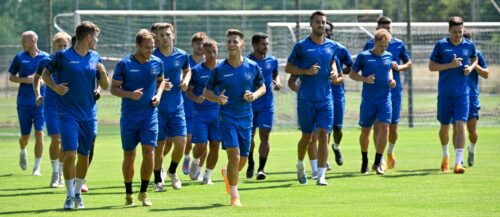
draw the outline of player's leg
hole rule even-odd
[[[310,162],[311,172],[311,178],[314,180],[316,180],[318,176],[318,143],[317,128],[315,128],[314,127],[313,132],[308,143],[307,150],[308,157]]]
[[[471,167],[474,165],[475,153],[476,148],[476,144],[478,140],[477,123],[478,119],[476,118],[472,118],[468,120],[467,124],[467,128],[469,135],[469,139],[470,143],[468,147],[468,156],[467,163],[468,161],[468,166]]]
[[[359,139],[360,147],[362,156],[362,160],[361,173],[364,174],[368,173],[368,153],[369,139],[371,128],[372,127],[362,127]]]
[[[78,142],[77,159],[75,179],[75,202],[77,208],[84,208],[83,201],[81,195],[81,191],[82,187],[85,183],[89,165],[89,157],[91,149],[92,148],[95,136],[95,124],[93,120],[91,121],[83,121],[79,122]]]
[[[162,175],[163,169],[163,164],[165,144],[167,136],[167,125],[166,125],[168,118],[167,114],[159,111],[158,114],[158,130],[157,145],[155,149],[154,158],[154,166],[153,173],[154,177],[153,186],[155,192],[159,192],[163,191],[165,175]]]
[[[33,170],[33,175],[41,175],[40,170],[40,166],[43,153],[43,149],[44,143],[43,139],[44,135],[45,119],[43,115],[43,107],[39,106],[39,107],[35,106],[34,108],[33,106],[33,121],[35,132],[35,162]]]
[[[318,128],[317,135],[318,133],[318,174],[317,185],[327,185],[325,177],[327,166],[329,150],[328,145],[328,136],[331,130],[334,118],[333,115],[333,100],[328,100],[316,105],[317,114],[315,120],[315,122]]]
[[[222,169],[222,173],[226,186],[226,190],[227,194],[231,196],[231,205],[239,205],[238,182],[238,178],[240,158],[240,152],[238,140],[238,133],[235,127],[226,123],[220,126],[221,138],[223,142],[223,147],[226,151],[228,159],[227,166]]]
[[[186,139],[186,143],[184,151],[184,158],[182,168],[183,173],[186,175],[188,174],[190,170],[191,156],[191,154],[190,156],[193,147],[192,140],[192,133],[188,133]]]
[[[305,172],[305,166],[304,161],[305,155],[312,138],[313,134],[313,130],[315,126],[314,123],[315,117],[316,115],[314,107],[314,102],[306,100],[300,100],[300,98],[297,102],[297,112],[299,120],[299,123],[302,133],[301,137],[298,143],[297,153],[298,157],[296,166],[297,168],[297,177],[300,184],[307,184],[307,176]]]
[[[384,174],[384,170],[381,166],[381,160],[387,143],[388,133],[388,123],[380,121],[376,123],[378,130],[379,135],[377,136],[377,140],[374,141],[376,149],[376,152],[374,164],[373,163],[372,169],[378,174],[382,175]]]
[[[17,107],[19,123],[20,126],[21,136],[19,139],[20,151],[19,165],[22,170],[26,170],[27,168],[27,160],[28,156],[26,148],[28,144],[30,136],[32,124],[31,111],[30,113],[29,107],[25,106],[20,106],[18,105]]]
[[[218,160],[219,154],[218,155],[220,143],[219,140],[210,140],[209,145],[209,152],[207,158],[205,174],[203,176],[203,184],[213,184],[211,178],[212,171],[214,170]]]
[[[167,172],[167,176],[171,179],[172,183],[172,187],[176,190],[180,189],[182,186],[181,182],[176,172],[178,166],[183,156],[186,142],[187,131],[186,127],[186,123],[183,109],[179,109],[173,117],[169,120],[168,124],[168,128],[167,137],[173,138],[173,149],[171,157],[171,161]]]
[[[455,160],[454,173],[464,173],[465,171],[462,165],[463,160],[463,156],[466,139],[466,124],[468,119],[469,111],[469,95],[465,96],[459,96],[454,99],[453,119],[456,121],[454,125],[455,129],[454,131],[453,140],[456,156]]]
[[[334,97],[334,109],[333,130],[333,140],[332,149],[334,153],[335,157],[335,161],[337,165],[341,166],[343,164],[343,160],[342,153],[340,149],[340,144],[342,140],[343,136],[342,128],[343,126],[343,122],[345,110],[345,98],[343,94],[338,97]]]
[[[378,127],[376,119],[376,105],[369,101],[362,100],[360,108],[359,119],[359,124],[361,127],[361,131],[359,139],[360,147],[362,156],[361,173],[366,175],[368,172],[368,150],[370,133],[373,127],[374,134],[379,131],[377,128]],[[374,141],[377,139],[377,135],[373,135]]]
[[[398,137],[398,125],[400,118],[401,107],[402,95],[400,90],[393,89],[391,90],[392,112],[391,121],[389,127],[389,132],[388,136],[389,138],[388,142],[387,155],[387,165],[389,169],[391,169],[395,167],[396,161],[394,150]]]
[[[152,203],[147,193],[147,188],[149,184],[151,176],[154,166],[154,158],[156,143],[158,132],[158,120],[156,115],[153,115],[150,119],[144,122],[141,128],[140,137],[140,141],[142,145],[142,156],[143,160],[141,166],[141,183],[140,192],[138,197],[139,201],[141,201],[143,206],[152,206]]]
[[[438,95],[437,110],[437,118],[441,125],[440,124],[439,136],[442,149],[442,153],[441,172],[448,172],[450,167],[449,166],[449,154],[448,150],[449,138],[449,126],[451,122],[452,116],[452,110],[453,104],[449,97],[445,96]]]
[[[264,180],[266,177],[265,168],[270,150],[270,144],[269,139],[271,131],[271,129],[261,128],[259,128],[259,135],[261,143],[260,142],[259,149],[259,166],[257,170],[257,180]]]
[[[64,206],[65,209],[74,209],[75,205],[75,190],[74,186],[76,169],[75,171],[75,162],[77,154],[78,144],[78,138],[79,126],[76,120],[70,116],[66,114],[61,114],[58,119],[58,123],[60,127],[62,148],[64,152],[63,173],[65,181],[66,191],[67,194]]]
[[[254,151],[256,145],[255,144],[254,137],[255,139],[256,129],[257,129],[255,119],[256,121],[256,116],[258,116],[258,113],[254,112],[254,120],[252,132],[252,137],[250,150],[248,158],[248,165],[246,173],[246,177],[250,179],[253,178],[254,175],[255,163],[253,155]]]

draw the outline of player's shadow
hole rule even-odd
[[[12,211],[10,211],[0,212],[0,216],[3,215],[17,215],[21,214],[25,215],[30,214],[42,214],[50,212],[68,213],[72,213],[78,210],[66,210],[62,208],[57,208],[55,209],[48,209],[32,210]],[[102,207],[88,207],[84,209],[79,209],[78,212],[86,211],[99,210],[105,210],[121,208],[124,206],[104,206]]]
[[[243,187],[238,188],[239,191],[258,190],[271,189],[284,188],[288,188],[292,186],[292,184],[290,183],[286,184],[270,186],[263,186],[251,187],[247,187],[241,188]]]
[[[7,197],[16,197],[25,196],[42,195],[60,194],[65,194],[65,192],[47,191],[42,191],[44,192],[37,191],[39,192],[26,192],[22,193],[8,194],[0,194],[0,198]]]
[[[203,206],[196,206],[186,207],[170,208],[160,209],[154,208],[150,209],[150,211],[155,212],[172,211],[178,211],[195,210],[204,210],[211,209],[215,208],[224,207],[225,205],[218,203],[214,203],[214,204]]]
[[[45,189],[43,188],[48,189],[54,189],[47,186],[48,187],[43,186],[45,187],[39,187],[23,188],[14,188],[4,189],[0,189],[0,192],[5,191],[3,192],[16,191],[27,191],[36,190]]]
[[[392,174],[390,173],[383,176],[381,177],[386,178],[398,178],[411,177],[422,176],[437,175],[442,174],[440,170],[438,169],[420,169],[416,170],[400,170],[394,171],[398,173],[399,174]]]
[[[12,174],[4,174],[0,175],[0,178],[9,177],[15,175],[11,173]]]

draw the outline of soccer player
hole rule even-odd
[[[342,153],[339,147],[342,139],[343,135],[342,129],[345,109],[345,91],[343,82],[344,78],[343,73],[348,74],[350,71],[353,64],[353,61],[349,52],[347,48],[339,42],[335,42],[338,48],[335,56],[337,65],[338,77],[337,81],[332,83],[332,93],[334,108],[333,135],[333,140],[332,149],[334,153],[335,157],[335,161],[337,165],[341,166],[343,164],[343,160]],[[327,38],[332,39],[333,33],[333,24],[327,21],[327,25],[325,29],[325,34]],[[347,67],[342,68],[344,64]]]
[[[19,139],[20,149],[20,155],[19,164],[22,170],[27,170],[27,153],[26,148],[28,144],[31,132],[32,124],[35,130],[35,161],[32,174],[35,176],[41,176],[40,165],[43,152],[43,134],[44,124],[43,107],[36,105],[34,90],[32,84],[35,71],[41,60],[49,56],[46,52],[39,50],[37,45],[38,35],[32,31],[27,31],[22,33],[21,37],[22,41],[23,51],[16,54],[9,68],[9,80],[14,83],[19,83],[19,86],[17,98],[17,107],[21,136]],[[45,90],[41,90],[42,94]]]
[[[64,163],[63,168],[66,187],[67,195],[64,205],[64,209],[84,208],[83,201],[81,195],[81,187],[85,181],[85,177],[88,169],[88,158],[94,136],[94,127],[95,103],[94,92],[97,80],[100,87],[104,89],[108,88],[108,79],[105,68],[98,53],[94,51],[98,40],[99,30],[98,26],[88,21],[83,21],[76,28],[76,33],[77,41],[75,46],[56,53],[48,63],[42,74],[42,77],[47,86],[53,90],[58,94],[57,100],[58,122],[60,129],[62,146],[64,151]],[[75,160],[77,156],[78,151],[78,160],[75,167]],[[57,83],[53,80],[52,76],[54,76]]]
[[[136,51],[132,54],[125,56],[116,66],[111,87],[111,93],[116,96],[122,97],[122,105],[120,122],[120,126],[122,145],[124,152],[124,158],[122,167],[126,191],[126,199],[125,206],[134,206],[132,186],[134,171],[134,164],[136,153],[136,146],[140,142],[142,146],[141,185],[140,192],[137,200],[142,201],[142,206],[152,206],[152,203],[147,194],[147,188],[153,170],[154,158],[154,150],[156,146],[158,131],[158,113],[157,106],[159,105],[165,85],[163,81],[163,64],[160,59],[152,55],[154,49],[155,35],[147,30],[143,29],[136,34]]]
[[[246,174],[247,178],[252,178],[254,174],[254,166],[253,151],[255,147],[255,143],[254,140],[256,129],[259,128],[259,137],[261,142],[259,146],[259,166],[257,170],[257,180],[263,180],[266,178],[266,174],[264,170],[270,149],[269,137],[273,126],[274,110],[274,99],[272,89],[274,83],[274,90],[279,91],[281,88],[281,83],[278,71],[278,60],[273,56],[266,53],[269,45],[269,40],[267,35],[261,32],[253,34],[252,41],[253,52],[246,57],[257,63],[261,69],[265,80],[266,90],[266,94],[252,103],[253,118],[252,141],[248,159],[248,165]]]
[[[59,159],[61,153],[60,150],[60,134],[57,117],[56,99],[57,95],[54,91],[49,88],[45,90],[45,96],[43,96],[40,90],[43,83],[40,77],[48,62],[52,56],[42,60],[39,64],[33,78],[33,86],[35,94],[36,104],[38,106],[42,106],[43,101],[43,111],[48,134],[51,138],[51,142],[49,148],[49,153],[51,161],[52,171],[51,181],[48,185],[52,188],[64,187],[62,175],[62,167],[59,166],[63,159]],[[71,45],[71,36],[64,32],[58,32],[53,37],[53,46],[56,52],[65,49]]]
[[[313,128],[317,126],[318,142],[318,163],[319,169],[317,185],[327,185],[325,174],[327,168],[328,152],[328,135],[332,127],[333,119],[333,107],[331,87],[331,80],[336,79],[337,75],[335,60],[334,58],[337,47],[334,42],[324,37],[326,22],[326,15],[320,11],[316,11],[310,17],[310,24],[312,31],[308,37],[298,42],[294,47],[289,57],[285,70],[287,73],[300,76],[301,84],[299,88],[297,108],[300,127],[302,132],[302,136],[298,143],[298,149],[297,176],[300,184],[307,184],[307,179],[303,162],[307,148],[313,134]]]
[[[477,57],[479,62],[469,76],[469,81],[468,83],[470,88],[469,103],[469,113],[467,123],[467,128],[469,135],[469,139],[470,143],[468,147],[468,155],[467,162],[469,167],[472,167],[474,164],[476,144],[478,139],[477,122],[479,119],[480,102],[479,99],[479,89],[478,84],[479,76],[483,78],[483,79],[487,79],[489,75],[488,67],[485,59],[481,51],[476,50]],[[469,29],[465,29],[464,33],[464,37],[467,39],[472,40],[472,33]]]
[[[453,118],[454,121],[453,142],[456,154],[454,173],[464,173],[465,170],[461,164],[464,149],[465,139],[465,128],[469,113],[469,74],[475,69],[478,62],[475,46],[472,41],[463,38],[463,19],[460,17],[450,17],[448,21],[449,25],[449,36],[442,39],[437,42],[430,57],[429,68],[430,71],[439,71],[437,114],[437,118],[441,125],[439,135],[443,152],[441,167],[442,172],[449,172],[449,156],[448,152],[449,132],[449,126]]]
[[[398,138],[397,129],[400,118],[402,95],[402,85],[400,77],[400,72],[408,70],[411,68],[412,62],[404,42],[396,37],[393,37],[386,50],[393,55],[393,59],[391,67],[392,69],[393,77],[396,82],[396,88],[391,89],[392,112],[390,125],[389,126],[389,145],[387,149],[387,167],[390,169],[394,168],[396,163],[396,158],[394,152],[394,148]],[[376,29],[385,29],[391,34],[391,26],[392,20],[388,17],[382,16],[377,19],[377,25]],[[367,50],[374,47],[374,40],[370,39],[366,44],[363,50]],[[378,128],[374,128],[374,135],[377,135]]]
[[[222,168],[222,173],[226,186],[226,191],[231,197],[230,206],[241,206],[238,191],[238,172],[242,170],[246,163],[249,152],[251,142],[252,120],[253,113],[251,109],[253,101],[265,94],[266,88],[260,67],[253,61],[244,57],[241,53],[244,47],[244,36],[242,32],[236,29],[230,29],[226,31],[228,58],[219,63],[211,75],[206,85],[203,96],[210,101],[220,103],[220,108],[218,118],[223,150],[224,148],[227,152],[228,160],[227,168]],[[222,90],[218,95],[214,94],[216,90]]]
[[[365,174],[368,173],[368,150],[370,131],[375,122],[375,128],[378,128],[377,135],[374,135],[376,151],[375,160],[372,168],[378,175],[384,175],[384,169],[380,166],[385,147],[387,142],[388,132],[388,126],[391,121],[391,116],[392,112],[390,88],[395,88],[396,83],[392,76],[391,70],[393,57],[391,53],[387,52],[386,50],[392,38],[391,34],[386,29],[378,29],[374,35],[374,48],[359,53],[354,64],[351,69],[350,76],[353,80],[363,82],[361,106],[360,107],[360,119],[359,124],[361,127],[361,133],[359,138],[362,155],[362,160],[361,173]],[[359,70],[363,73],[358,74]]]
[[[205,153],[209,152],[205,172],[202,179],[203,184],[213,184],[211,178],[211,174],[215,167],[218,159],[219,145],[221,140],[219,130],[219,126],[217,117],[219,109],[219,104],[205,100],[202,94],[208,80],[212,74],[216,66],[217,57],[218,51],[217,42],[211,39],[203,41],[203,53],[206,59],[201,63],[192,68],[192,77],[189,88],[186,92],[189,98],[195,102],[194,106],[193,117],[193,141],[195,145],[193,149],[193,156],[194,160],[191,164],[189,175],[192,180],[197,180],[202,169],[201,159]],[[214,92],[217,96],[220,91],[215,88]],[[209,151],[207,149],[208,142],[210,147]]]
[[[164,74],[165,78],[173,85],[172,89],[164,92],[159,107],[159,124],[158,145],[155,150],[154,187],[154,191],[163,191],[163,179],[161,175],[161,170],[164,156],[169,150],[173,142],[174,146],[170,165],[167,172],[167,176],[171,179],[172,187],[177,190],[182,188],[182,184],[176,172],[179,163],[183,156],[187,133],[185,115],[183,105],[182,91],[186,90],[191,77],[190,67],[188,61],[188,54],[184,51],[175,47],[174,46],[175,31],[173,26],[168,23],[160,23],[153,32],[157,35],[159,45],[152,54],[163,60]]]
[[[183,92],[184,108],[186,119],[187,137],[186,144],[184,152],[184,159],[182,167],[183,172],[186,176],[190,171],[190,153],[192,149],[193,120],[193,110],[194,104],[192,100],[188,97],[186,92]],[[203,54],[203,41],[207,39],[207,35],[203,32],[194,33],[191,39],[192,54],[188,57],[190,68],[192,68],[202,62],[205,58]],[[200,165],[202,165],[206,157],[206,153],[204,153],[200,160]]]

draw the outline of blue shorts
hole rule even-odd
[[[18,105],[17,107],[19,123],[21,131],[21,135],[30,135],[32,126],[33,124],[34,126],[35,131],[43,131],[45,124],[43,112],[43,106]]]
[[[44,106],[44,115],[47,128],[47,132],[49,136],[50,135],[60,134],[59,126],[58,121],[57,108],[55,100],[51,100],[51,101],[46,100]]]
[[[186,137],[187,135],[186,123],[184,110],[182,108],[172,112],[159,111],[158,116],[158,125],[159,127],[158,140],[161,141],[165,140],[166,138],[170,138],[178,136]]]
[[[475,118],[475,119],[479,119],[479,111],[481,107],[480,106],[479,95],[472,95],[472,93],[469,97],[469,111],[468,120]]]
[[[333,113],[333,104],[332,100],[318,101],[314,101],[299,99],[297,105],[297,109],[298,113],[299,123],[302,133],[309,134],[313,132],[314,127],[326,129],[330,132],[332,128],[333,118],[334,120]]]
[[[59,117],[58,120],[60,128],[62,147],[64,151],[73,151],[77,150],[77,153],[86,156],[90,155],[90,151],[93,144],[94,136],[95,138],[94,131],[95,126],[94,124],[94,120],[80,121],[68,114],[58,113]]]
[[[274,112],[272,109],[267,109],[269,110],[265,110],[253,111],[253,128],[267,129],[267,130],[271,131],[272,129],[273,124]]]
[[[134,150],[139,142],[143,145],[149,145],[155,147],[157,146],[158,130],[158,117],[156,111],[151,117],[145,117],[141,119],[137,118],[135,120],[131,118],[122,117],[120,120],[120,128],[122,144],[122,149],[125,151],[130,151]]]
[[[333,99],[334,107],[333,122],[333,126],[337,128],[342,128],[343,126],[343,122],[345,110],[345,99],[344,95],[335,95]]]
[[[220,121],[219,124],[222,146],[223,149],[232,148],[239,148],[240,156],[244,157],[248,157],[251,143],[252,127],[248,127],[246,128],[234,125]]]
[[[402,101],[402,97],[401,92],[398,93],[394,91],[392,92],[391,93],[392,111],[391,124],[398,124],[400,120],[401,106]]]
[[[186,123],[186,128],[187,134],[192,134],[193,132],[193,126],[194,128],[193,123],[194,125],[193,121],[194,123],[193,118],[193,116],[191,115],[192,116],[187,116],[185,117]]]
[[[446,125],[450,124],[452,119],[456,121],[462,121],[467,122],[469,113],[469,95],[454,96],[442,95],[438,95],[437,108],[437,118],[441,125]]]
[[[215,110],[206,110],[194,111],[193,120],[194,125],[193,126],[192,143],[206,143],[209,141],[221,141],[219,129],[218,118],[218,110],[214,109]]]
[[[360,118],[359,125],[364,128],[370,128],[377,119],[380,122],[387,123],[387,124],[391,123],[392,109],[392,105],[390,98],[382,98],[384,99],[370,100],[366,100],[362,99],[360,107]]]

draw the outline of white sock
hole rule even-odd
[[[212,171],[212,170],[207,168],[205,171],[204,178],[209,179],[210,179]]]
[[[55,173],[59,173],[59,163],[58,159],[54,160],[51,160],[52,172]]]
[[[326,172],[327,168],[325,167],[319,167],[319,169],[318,178],[324,176]]]
[[[392,144],[390,142],[387,150],[387,154],[393,154],[395,144]]]
[[[34,169],[35,170],[36,170],[40,169],[41,159],[42,158],[35,158]]]
[[[443,157],[444,158],[445,158],[449,157],[448,146],[448,144],[444,145],[442,145]]]
[[[197,169],[197,174],[201,174],[202,167],[198,166]]]
[[[459,148],[455,149],[456,154],[456,158],[455,165],[460,165],[463,158],[464,149],[463,148],[457,149]]]
[[[238,189],[238,185],[234,185],[236,186],[230,186],[230,192],[231,198],[239,198]]]
[[[27,153],[26,149],[20,149],[20,153],[25,156],[27,155]]]
[[[335,150],[339,150],[339,144],[334,143],[333,146],[334,151]]]
[[[189,154],[185,155],[184,154],[184,159],[190,160],[190,158],[191,158]]]
[[[85,179],[75,178],[74,191],[75,194],[81,194],[81,188],[84,183],[85,183]]]
[[[312,172],[314,173],[318,171],[318,167],[317,160],[310,160],[310,164]]]
[[[199,166],[200,158],[194,158],[193,162],[194,162],[195,165]]]
[[[75,193],[74,188],[74,181],[75,179],[74,178],[72,179],[65,180],[65,183],[67,192],[67,196],[70,197],[74,197]]]
[[[470,143],[468,147],[468,151],[471,153],[475,153],[476,145],[475,143]]]

